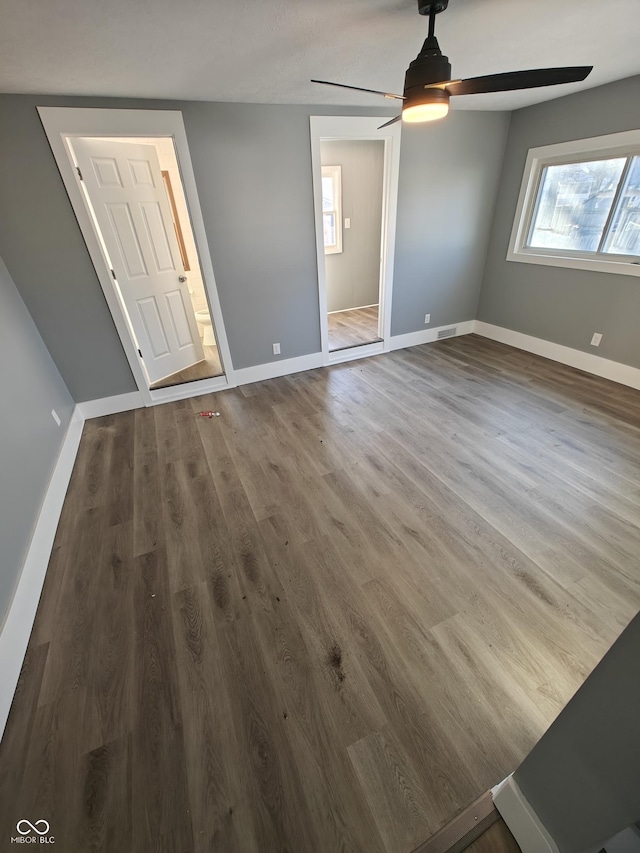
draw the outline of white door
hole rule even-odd
[[[204,356],[175,233],[168,199],[156,150],[150,145],[94,139],[75,138],[73,145],[83,181],[112,266],[150,384],[203,360]]]

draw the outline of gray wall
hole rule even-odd
[[[640,338],[637,321],[640,311],[640,281],[635,277],[511,262],[505,260],[528,148],[640,128],[640,77],[635,77],[518,111],[513,114],[479,306],[478,319],[640,368]],[[594,332],[605,335],[598,350],[588,345]]]
[[[424,329],[424,314],[431,313],[431,326],[447,325],[459,321],[475,319],[492,218],[509,123],[510,114],[452,111],[445,120],[428,125],[403,126],[396,252],[392,322],[392,334],[397,335]]]
[[[17,287],[74,399],[80,401],[137,390],[129,367],[35,107],[47,99],[0,95],[0,251]]]
[[[343,252],[325,255],[328,312],[336,311],[376,304],[379,300],[383,178],[384,168],[384,143],[380,140],[343,140],[321,142],[321,165],[340,165],[342,169],[342,219],[351,218],[350,229],[343,229]]]
[[[0,627],[9,607],[51,474],[59,453],[74,406],[73,401],[0,257],[0,362],[3,366],[3,375],[0,420],[0,550]],[[61,427],[56,425],[51,415],[54,408],[62,421]]]
[[[514,774],[514,779],[563,853],[579,853],[604,841],[640,818],[640,614],[638,614],[612,647]]]
[[[0,97],[0,252],[75,400],[83,401],[135,390],[135,384],[35,109],[37,105],[182,109],[234,367],[241,368],[274,360],[272,342],[281,342],[283,359],[320,351],[320,332],[309,126],[309,114],[389,115],[391,110],[318,107],[4,95]],[[402,146],[398,230],[394,284],[393,334],[423,329],[426,310],[437,324],[474,317],[508,116],[498,113],[452,113],[444,123],[404,129]]]

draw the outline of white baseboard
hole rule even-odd
[[[226,377],[220,377],[157,390],[151,392],[152,404],[168,402],[214,392],[256,382],[318,368],[323,366],[323,354],[319,352],[234,370]],[[85,420],[131,410],[145,406],[145,401],[140,391],[89,401],[78,404],[78,409]],[[473,331],[474,321],[465,321],[449,325],[391,337],[388,350],[395,350],[437,341],[439,331],[451,328],[456,328],[456,336],[469,334]],[[329,356],[329,364],[358,359],[387,351],[382,343],[373,344],[337,351]]]
[[[246,368],[233,370],[233,385],[243,385],[313,369],[323,366],[322,353],[314,353],[294,358],[284,359],[280,361],[270,362]]]
[[[633,388],[640,389],[640,369],[598,356],[502,327],[475,320],[473,331],[477,334],[547,358]]]
[[[138,408],[142,408],[145,404],[141,393],[138,391],[114,396],[87,401],[78,404],[77,408],[84,420],[132,410]]]
[[[424,344],[434,342],[438,340],[438,333],[446,330],[455,328],[455,336],[470,334],[474,331],[474,325],[475,321],[471,320],[453,323],[444,326],[431,328],[396,336],[392,336],[390,340],[390,349],[395,350]]]
[[[351,311],[356,310],[360,310],[373,307],[379,307],[379,303],[372,303],[367,305],[356,306],[352,308],[344,309],[340,309],[333,311],[328,311],[327,314],[329,315]]]
[[[523,853],[559,853],[558,847],[529,803],[524,796],[512,774],[492,789],[492,794],[495,806],[519,845]]]
[[[81,438],[84,420],[80,407],[76,406],[70,422],[42,504],[34,532],[12,601],[0,633],[0,738],[2,737],[26,652],[37,609],[60,516]]]
[[[396,350],[437,341],[439,332],[455,327],[455,337],[474,333],[582,370],[636,389],[640,389],[640,369],[515,331],[476,320],[469,320],[390,337],[388,350]],[[322,353],[313,353],[304,356],[266,363],[233,371],[229,378],[221,377],[180,386],[151,392],[153,404],[195,396],[324,366]],[[79,403],[77,407],[84,419],[88,419],[144,407],[145,403],[141,393],[137,391],[126,394]],[[329,363],[336,363],[364,357],[386,351],[379,343],[368,346],[354,348],[330,355]]]

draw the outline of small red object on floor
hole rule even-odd
[[[220,416],[220,412],[206,411],[202,411],[197,413],[199,417],[206,417],[211,418],[215,416],[216,417]]]

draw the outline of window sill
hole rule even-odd
[[[579,258],[559,255],[547,255],[533,252],[509,251],[507,255],[508,261],[566,268],[632,276],[640,276],[640,264],[620,261]]]

